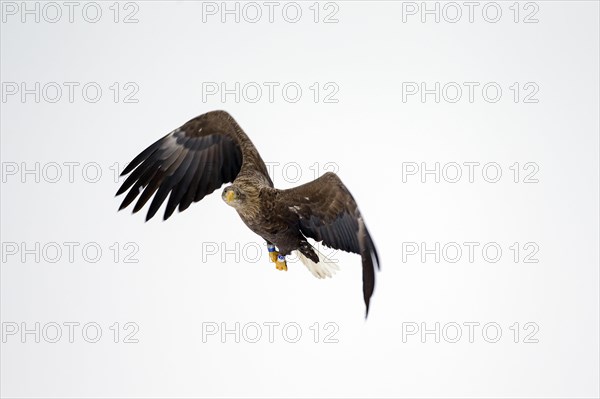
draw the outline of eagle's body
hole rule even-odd
[[[276,263],[277,269],[286,270],[285,256],[297,250],[300,258],[317,277],[330,276],[337,267],[319,253],[308,241],[309,237],[329,247],[361,255],[363,264],[363,294],[368,313],[370,298],[374,288],[374,264],[379,264],[375,247],[354,199],[337,175],[330,172],[312,182],[287,190],[276,189],[258,152],[250,140],[231,116],[223,111],[213,111],[193,119],[153,144],[137,156],[123,171],[123,175],[131,173],[118,191],[118,195],[130,189],[123,202],[120,209],[127,206],[140,195],[134,209],[136,213],[154,195],[146,220],[151,219],[169,194],[164,219],[168,219],[178,206],[180,212],[227,182],[234,182],[223,190],[222,197],[225,202],[235,208],[244,223],[267,242],[272,261]]]

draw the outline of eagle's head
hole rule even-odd
[[[222,199],[229,205],[233,207],[237,207],[242,205],[246,197],[244,193],[239,187],[232,185],[225,187],[222,193]]]

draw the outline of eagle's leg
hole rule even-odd
[[[267,242],[267,248],[269,255],[270,261],[274,263],[278,260],[277,259],[279,253],[280,252],[276,251],[275,245],[269,242]]]
[[[281,270],[286,271],[288,270],[287,267],[285,256],[284,256],[280,254],[278,256],[277,254],[276,266],[277,270]]]
[[[276,264],[276,268],[277,270],[281,270],[288,271],[287,266],[285,258],[285,256],[280,254],[276,249],[275,245],[267,241],[267,247],[269,255],[271,262],[273,262]]]

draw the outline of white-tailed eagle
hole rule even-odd
[[[132,212],[137,212],[153,197],[145,220],[152,218],[168,196],[164,219],[168,219],[178,206],[180,213],[227,182],[234,182],[223,190],[222,199],[234,208],[247,226],[266,241],[270,257],[278,270],[287,270],[285,257],[295,251],[300,259],[314,275],[320,278],[331,276],[337,267],[310,244],[306,238],[312,238],[328,247],[362,255],[363,292],[367,315],[375,281],[375,264],[379,269],[379,260],[375,246],[356,203],[349,191],[336,174],[329,172],[309,183],[287,190],[276,189],[258,152],[248,137],[232,117],[226,111],[213,111],[194,118],[152,144],[133,159],[123,171],[122,176],[129,174],[117,193],[119,195],[128,191],[119,209],[125,208],[138,198]]]

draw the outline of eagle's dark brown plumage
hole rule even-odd
[[[117,192],[117,196],[129,190],[119,209],[125,208],[139,197],[133,209],[134,213],[140,210],[154,194],[145,220],[152,218],[169,195],[164,215],[166,221],[178,206],[180,212],[228,182],[234,183],[224,189],[222,197],[229,205],[233,206],[248,227],[267,241],[278,269],[287,270],[284,257],[294,251],[299,251],[300,257],[314,274],[319,276],[330,275],[319,253],[308,243],[307,237],[322,242],[325,246],[361,255],[363,271],[363,291],[367,315],[375,281],[375,264],[379,269],[379,261],[376,249],[355,201],[338,176],[330,172],[311,182],[288,190],[275,189],[262,159],[251,141],[231,116],[226,111],[213,111],[194,118],[150,146],[133,159],[123,172],[122,176],[130,174]],[[279,251],[274,252],[274,245]]]

